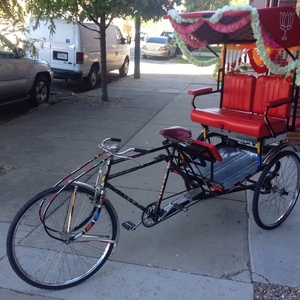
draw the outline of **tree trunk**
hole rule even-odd
[[[101,63],[100,67],[101,69],[101,81],[102,97],[102,101],[108,101],[108,93],[107,74],[106,54],[106,26],[105,13],[103,13],[102,15],[101,13],[100,24],[100,45],[101,55],[100,59]]]
[[[135,64],[134,65],[134,78],[139,79],[140,77],[140,33],[141,21],[140,10],[138,9],[135,20],[135,43],[134,60]]]

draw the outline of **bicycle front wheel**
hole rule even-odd
[[[26,282],[38,288],[51,289],[62,289],[77,285],[91,276],[100,269],[111,254],[117,242],[118,230],[118,220],[114,209],[108,200],[100,207],[94,197],[94,191],[86,187],[71,185],[60,191],[60,187],[51,188],[42,192],[27,202],[14,218],[9,229],[7,239],[7,253],[10,264],[18,276]]]
[[[298,155],[291,151],[285,151],[276,155],[269,165],[265,166],[256,185],[253,198],[253,214],[255,222],[260,227],[269,230],[278,227],[288,216],[290,214],[296,203],[299,195],[300,181],[300,161]]]

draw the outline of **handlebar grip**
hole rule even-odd
[[[119,138],[110,138],[110,141],[115,142],[120,142],[123,141]]]
[[[143,148],[134,148],[135,153],[136,152],[143,153],[148,153],[148,150]]]

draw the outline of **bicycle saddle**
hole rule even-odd
[[[187,139],[192,137],[192,135],[191,130],[181,126],[173,126],[171,127],[165,128],[160,131],[159,133],[163,136],[168,139]]]

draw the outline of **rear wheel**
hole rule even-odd
[[[209,143],[215,145],[217,145],[224,142],[226,139],[226,137],[224,135],[212,132],[210,132],[207,134],[206,141]],[[198,136],[197,140],[204,141],[205,141],[203,133],[202,133]]]
[[[94,191],[81,186],[68,186],[58,194],[61,187],[51,188],[39,194],[27,202],[14,218],[9,229],[7,239],[7,253],[10,264],[18,276],[26,282],[38,288],[51,289],[62,289],[76,285],[90,277],[101,268],[110,255],[117,241],[118,228],[116,216],[111,204],[106,200],[101,208],[94,200]]]
[[[124,77],[127,76],[129,68],[129,60],[130,59],[126,58],[122,66],[119,70],[119,73],[120,77]]]
[[[212,132],[209,132],[207,135],[206,142],[211,143],[209,144],[217,145],[224,142],[226,138],[226,137],[220,134]],[[190,190],[192,187],[190,183],[185,180],[185,186],[187,190]],[[202,141],[204,141],[204,137],[202,132],[198,137],[197,140]],[[197,186],[197,183],[195,183],[194,187]]]
[[[92,66],[88,75],[86,78],[84,78],[85,83],[89,89],[93,89],[96,86],[98,78],[98,68],[96,66]]]
[[[35,80],[31,91],[30,94],[30,101],[33,106],[39,106],[40,104],[48,102],[48,101],[50,94],[50,86],[49,82],[46,77],[42,75],[38,75]]]
[[[284,151],[275,156],[271,163],[264,168],[260,176],[255,189],[253,199],[253,213],[254,219],[258,226],[264,229],[273,229],[279,226],[288,216],[290,214],[296,203],[299,195],[300,181],[300,161],[298,155],[291,151]]]

